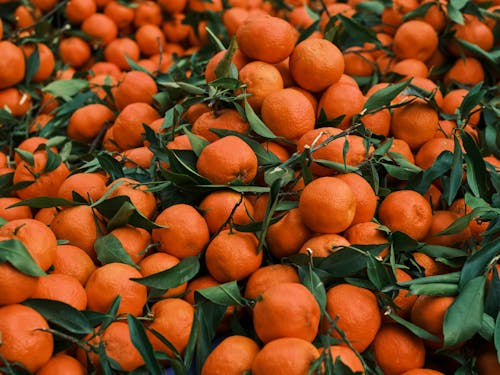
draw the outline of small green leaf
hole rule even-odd
[[[252,108],[248,103],[245,97],[244,103],[245,113],[250,126],[253,131],[259,135],[265,138],[271,139],[275,139],[277,138],[261,119],[257,116]]]
[[[191,132],[186,128],[184,128],[184,132],[187,136],[195,154],[199,156],[204,147],[211,143],[208,141],[196,135]]]
[[[243,306],[244,304],[238,285],[236,281],[233,281],[207,288],[202,289],[195,291],[195,302],[197,293],[202,296],[206,299],[217,305],[228,306],[238,305]]]
[[[499,313],[496,318],[496,321],[494,335],[494,342],[495,348],[497,352],[497,360],[500,364],[500,313]]]
[[[368,278],[378,290],[382,290],[386,286],[392,284],[392,280],[389,274],[387,269],[380,261],[376,259],[373,255],[369,254],[367,265],[367,272]]]
[[[407,80],[395,84],[391,84],[388,86],[376,92],[368,98],[364,105],[364,109],[366,113],[370,113],[374,111],[385,107],[389,105],[394,98],[408,87],[411,81],[412,80]]]
[[[89,87],[88,81],[84,79],[71,79],[67,80],[57,80],[50,83],[41,90],[47,92],[57,97],[69,98],[75,95],[80,92],[80,91]]]
[[[325,271],[337,278],[341,278],[354,276],[367,267],[368,256],[367,252],[369,251],[372,255],[377,255],[388,246],[384,244],[382,245],[356,245],[356,248],[345,247],[329,255],[328,257],[321,259],[317,266],[321,270]]]
[[[48,173],[58,168],[62,161],[60,155],[54,152],[49,148],[46,149],[47,157],[47,161],[44,169],[44,173]]]
[[[460,144],[456,136],[454,138],[454,146],[453,159],[451,167],[450,178],[450,183],[447,190],[443,192],[446,198],[448,205],[451,205],[455,198],[462,183],[463,168],[462,165],[463,156]]]
[[[464,23],[464,18],[462,14],[459,9],[456,8],[452,3],[453,2],[449,2],[447,5],[447,9],[448,17],[454,22],[458,24],[463,25]]]
[[[162,375],[162,370],[158,362],[155,357],[153,348],[147,336],[144,328],[141,322],[135,317],[129,314],[128,313],[127,320],[130,332],[130,337],[133,344],[140,354],[144,361],[149,373],[153,375]]]
[[[192,256],[183,259],[172,268],[141,278],[132,278],[131,280],[154,289],[165,290],[176,287],[192,279],[199,271],[200,265],[198,257]]]
[[[463,287],[460,293],[447,310],[445,314],[443,326],[444,342],[444,348],[448,348],[463,342],[471,338],[481,328],[484,304],[484,293],[486,281],[486,277],[482,276],[478,276],[468,281]]]
[[[486,60],[487,60],[493,64],[500,64],[500,54],[494,50],[490,52],[484,50],[478,46],[478,45],[456,37],[456,40],[465,50],[481,57]]]
[[[330,168],[338,172],[343,173],[347,173],[359,171],[359,167],[327,160],[321,159],[313,159],[315,160],[313,161],[322,166]]]
[[[483,274],[487,268],[488,265],[500,251],[500,241],[493,241],[483,246],[481,250],[476,252],[469,257],[465,263],[461,271],[460,288],[462,289],[472,280]]]
[[[322,315],[326,308],[326,302],[327,300],[325,287],[323,283],[319,277],[313,269],[311,264],[307,265],[298,267],[298,273],[302,284],[308,288],[315,298],[320,308],[321,314]]]
[[[57,301],[45,299],[29,299],[21,303],[36,310],[48,321],[74,334],[87,334],[92,332],[92,327],[89,321],[82,312],[65,303]]]
[[[141,268],[132,260],[131,256],[127,253],[122,244],[117,237],[111,233],[97,238],[94,244],[94,248],[96,252],[98,260],[103,264],[114,263],[122,263],[127,264],[137,269]]]
[[[16,147],[15,151],[17,155],[19,155],[20,158],[29,165],[32,166],[34,166],[35,162],[33,153],[17,148]]]
[[[390,316],[389,317],[409,330],[414,334],[419,337],[425,340],[436,341],[436,342],[440,341],[440,338],[439,338],[434,335],[433,335],[420,327],[404,319],[397,315],[397,314],[392,313],[388,315]]]
[[[459,289],[457,284],[453,283],[431,283],[427,284],[414,284],[410,285],[409,292],[410,294],[415,295],[444,296],[454,296],[458,293]]]
[[[17,270],[27,275],[34,276],[42,276],[47,274],[39,267],[22,242],[17,239],[10,239],[8,240],[0,241],[0,263],[8,262]]]
[[[38,44],[34,43],[34,49],[33,51],[26,61],[26,68],[25,77],[24,81],[27,86],[31,81],[34,75],[38,72],[40,65],[40,55],[38,47]]]
[[[210,38],[211,41],[216,45],[217,49],[219,52],[224,50],[226,49],[224,45],[216,35],[209,27],[204,28],[206,29],[207,33]]]
[[[7,208],[13,207],[26,206],[39,209],[40,208],[63,207],[68,207],[77,206],[83,204],[72,201],[67,200],[63,198],[51,197],[38,197],[34,198],[28,199],[15,203]]]
[[[215,69],[215,74],[217,78],[228,78],[230,75],[231,66],[234,55],[238,48],[235,36],[234,35],[230,42],[228,49],[222,58],[217,65]]]
[[[474,109],[475,106],[481,103],[486,94],[486,90],[483,89],[483,85],[482,82],[473,87],[473,88],[469,90],[463,99],[458,109],[458,117],[462,122],[468,117],[470,112]]]
[[[99,163],[106,173],[108,173],[112,181],[116,179],[124,177],[124,173],[122,168],[119,162],[114,158],[110,155],[106,153],[102,153],[96,156]]]

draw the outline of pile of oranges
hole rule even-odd
[[[40,0],[18,1],[0,0],[0,374],[72,375],[83,374],[278,374],[491,375],[500,373],[500,206],[499,87],[500,5],[498,1],[395,0],[391,2],[316,0]]]

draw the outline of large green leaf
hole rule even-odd
[[[37,264],[21,241],[17,239],[10,239],[8,240],[0,241],[0,263],[8,262],[17,270],[27,275],[34,276],[42,276],[46,274]]]

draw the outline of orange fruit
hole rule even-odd
[[[397,294],[393,299],[393,302],[397,309],[396,313],[401,316],[405,318],[409,317],[409,314],[414,303],[418,295],[413,295],[409,294],[408,290],[404,289],[400,289]],[[395,271],[396,282],[403,282],[412,280],[412,277],[407,273],[398,267]]]
[[[254,208],[250,200],[246,197],[234,191],[228,190],[217,190],[207,195],[201,202],[199,207],[205,219],[211,234],[215,233],[220,229],[227,229],[229,225],[228,219],[234,224],[242,225],[250,223],[254,214]],[[240,201],[241,198],[241,202],[235,209],[235,207]]]
[[[130,329],[126,321],[114,321],[103,331],[101,335],[95,337],[88,343],[96,346],[101,343],[104,344],[105,352],[106,356],[116,362],[122,370],[129,372],[144,364],[144,361],[136,347],[133,344],[131,340]],[[89,354],[89,359],[95,368],[100,368],[99,361],[99,357],[93,352]]]
[[[198,276],[189,281],[187,287],[186,292],[182,298],[186,301],[193,305],[196,303],[194,295],[195,291],[204,289],[219,285],[221,284],[210,275],[204,275],[202,276]]]
[[[468,226],[473,236],[477,239],[481,239],[483,233],[489,225],[489,222],[483,221],[476,217],[471,220]],[[449,210],[457,213],[461,216],[468,214],[472,211],[471,207],[465,204],[464,198],[460,198],[455,200],[449,208]]]
[[[400,231],[418,241],[422,240],[427,234],[431,226],[432,220],[432,210],[428,201],[420,194],[412,190],[402,190],[393,192],[386,196],[380,205],[378,211],[380,221],[392,231]]]
[[[226,30],[227,30],[228,36],[232,38],[236,34],[237,30],[244,22],[249,15],[249,11],[242,7],[233,7],[225,10],[222,14],[222,22]]]
[[[251,373],[254,375],[265,375],[269,374],[280,375],[298,375],[307,374],[312,364],[320,355],[315,346],[308,341],[302,339],[291,337],[286,337],[274,340],[266,344],[257,354],[252,364]]]
[[[121,244],[126,253],[129,255],[134,263],[137,263],[143,259],[147,252],[148,248],[151,243],[151,236],[148,231],[142,228],[134,227],[130,225],[114,228],[109,234],[113,235]]]
[[[58,239],[63,240],[67,240],[68,244],[76,246],[85,251],[91,258],[95,258],[94,243],[99,236],[103,234],[105,230],[104,226],[92,208],[86,205],[81,205],[72,207],[66,207],[56,214],[50,224],[52,230]]]
[[[159,0],[158,2],[163,9],[169,13],[179,13],[183,12],[186,7],[187,3],[187,0]]]
[[[104,14],[108,16],[117,26],[121,30],[127,27],[133,22],[135,14],[135,9],[120,3],[119,1],[110,1],[105,5],[104,10]]]
[[[412,81],[411,82],[411,86],[414,86],[427,91],[434,94],[433,98],[438,106],[441,107],[441,106],[443,102],[443,95],[440,89],[436,84],[435,82],[428,78],[420,77],[413,77]],[[405,93],[405,91],[402,92]]]
[[[434,163],[440,154],[446,151],[450,151],[452,154],[454,150],[454,140],[449,138],[431,138],[420,147],[418,151],[415,155],[415,164],[424,170],[430,168]]]
[[[422,367],[425,362],[425,356],[426,352],[423,340],[404,327],[394,323],[391,323],[382,325],[373,342],[372,346],[376,362],[385,375],[398,375],[408,370]]]
[[[165,271],[175,266],[180,262],[179,258],[173,256],[163,252],[159,252],[147,256],[141,260],[138,264],[139,265],[141,274],[145,277],[161,272]],[[161,298],[166,298],[173,297],[181,295],[185,292],[187,286],[187,282],[186,282],[176,287],[169,288],[166,292],[162,294]]]
[[[42,276],[38,277],[38,282],[36,288],[30,298],[37,298],[53,300],[65,303],[79,310],[84,310],[87,305],[87,295],[84,288],[77,278],[72,276],[58,273],[54,273],[46,276]]]
[[[263,255],[262,251],[257,253],[258,240],[254,234],[249,232],[237,232],[233,230],[223,230],[212,239],[206,249],[205,255],[205,259],[208,271],[216,280],[222,283],[236,280],[238,281],[247,277],[258,269],[262,263]]]
[[[114,21],[109,17],[105,14],[101,13],[95,13],[85,19],[81,25],[81,30],[90,36],[94,42],[98,45],[106,46],[112,41],[116,39],[118,34],[118,28]]]
[[[50,226],[50,224],[58,212],[58,209],[55,207],[52,207],[48,208],[43,208],[41,209],[35,214],[34,219],[39,221],[48,226]]]
[[[314,108],[307,96],[301,92],[292,88],[286,88],[270,94],[263,100],[261,110],[262,120],[275,135],[286,139],[293,142],[297,142],[300,137],[310,130],[314,129],[315,123],[315,113]]]
[[[27,306],[16,304],[9,305],[0,307],[0,331],[2,334],[2,344],[0,347],[0,354],[7,362],[18,362],[24,366],[29,372],[34,372],[46,363],[51,358],[54,345],[52,334],[41,330],[49,328],[48,324],[44,317],[35,310]]]
[[[344,71],[344,59],[340,50],[332,43],[325,39],[307,39],[296,45],[290,57],[289,65],[291,74],[296,83],[304,89],[315,92],[320,92],[332,84],[339,80]]]
[[[82,67],[91,57],[91,49],[89,45],[86,41],[79,37],[75,36],[70,36],[61,40],[59,44],[58,51],[59,56],[63,63],[67,64],[71,67],[77,69]]]
[[[269,226],[266,237],[267,246],[272,255],[278,258],[282,258],[288,256],[298,253],[304,242],[311,238],[312,234],[311,230],[303,222],[299,208],[293,208],[286,213],[279,221]],[[291,233],[295,234],[292,236],[288,235]]]
[[[268,289],[279,283],[301,283],[297,271],[292,266],[283,264],[273,264],[261,267],[251,274],[246,283],[244,294],[245,298],[254,299],[258,298],[260,296]]]
[[[413,164],[415,164],[415,159],[411,149],[409,145],[405,140],[396,138],[392,138],[392,144],[388,151],[388,152],[401,154],[407,161]]]
[[[355,166],[366,160],[367,154],[371,153],[372,147],[367,153],[363,138],[359,136],[351,134],[342,136],[338,136],[342,132],[340,129],[331,127],[316,128],[305,133],[297,142],[297,151],[303,152],[307,149],[316,149],[311,153],[314,159],[331,161],[337,163],[341,166],[345,164]],[[328,176],[334,174],[335,170],[329,167],[323,166],[316,162],[311,163],[311,170],[315,176]],[[349,148],[344,159],[344,146],[347,141]],[[331,137],[337,137],[324,145],[324,142]]]
[[[0,263],[0,306],[19,303],[29,298],[35,289],[37,284],[37,277],[27,275],[19,271],[7,262]],[[0,242],[1,242],[11,239],[3,234],[0,238]]]
[[[406,371],[400,375],[445,375],[445,374],[439,371],[434,370],[432,369],[428,369],[421,368],[417,369],[414,369]]]
[[[250,370],[254,359],[260,349],[256,342],[248,337],[238,335],[234,335],[226,338],[220,342],[214,350],[212,350],[206,359],[201,370],[201,375],[215,375],[219,374],[238,375]]]
[[[448,85],[455,84],[467,86],[472,86],[484,81],[485,77],[484,69],[481,63],[478,59],[471,57],[466,57],[464,58],[458,58],[454,63],[450,69],[446,73],[444,79],[444,83]]]
[[[0,236],[8,237],[20,240],[24,245],[34,260],[41,269],[45,271],[49,269],[54,262],[56,255],[57,240],[53,232],[44,224],[34,219],[27,218],[25,219],[20,219],[12,220],[0,227]]]
[[[344,73],[350,76],[366,77],[372,75],[374,71],[375,65],[375,61],[370,52],[366,52],[363,47],[359,46],[354,46],[346,49],[343,54],[344,64],[345,66]]]
[[[318,107],[318,118],[323,111],[327,119],[330,120],[343,116],[343,118],[338,126],[341,129],[346,129],[351,126],[353,117],[362,111],[365,102],[365,98],[362,92],[357,85],[350,84],[340,81],[329,86],[321,95]]]
[[[342,330],[353,347],[359,352],[363,352],[373,341],[381,325],[381,315],[375,295],[370,290],[349,284],[339,284],[327,290],[327,300],[326,311],[332,319],[338,318],[336,324],[338,328]],[[330,334],[337,339],[341,337],[337,331],[333,330]]]
[[[350,242],[344,237],[337,234],[320,234],[310,238],[304,243],[299,251],[301,253],[307,254],[310,250],[313,257],[327,257],[332,253],[338,250],[343,246],[350,246]]]
[[[203,111],[203,113],[198,116],[195,121],[191,122],[193,125],[191,130],[195,134],[203,137],[210,142],[212,142],[220,138],[214,133],[210,131],[211,128],[229,130],[235,131],[239,133],[245,134],[249,128],[249,124],[242,117],[239,112],[233,109],[223,109],[216,111]]]
[[[91,274],[95,271],[96,267],[93,261],[85,251],[78,247],[71,245],[57,245],[56,256],[53,266],[52,274],[64,274],[76,278],[84,287]]]
[[[126,56],[136,63],[139,59],[140,55],[140,49],[136,41],[126,37],[121,38],[117,38],[112,41],[105,47],[104,52],[104,56],[107,62],[111,62],[115,64],[121,69],[126,70],[130,70],[130,66],[125,57]]]
[[[2,59],[0,63],[0,90],[14,85],[20,82],[24,79],[25,71],[25,64],[26,66],[24,55],[21,49],[10,41],[0,41],[0,49],[2,52]]]
[[[166,228],[161,228],[153,229],[152,234],[152,241],[159,244],[159,250],[167,253],[181,259],[191,256],[196,256],[203,250],[209,241],[209,230],[206,222],[200,213],[193,207],[186,204],[177,204],[166,208],[156,218],[155,223]]]
[[[230,135],[217,140],[204,147],[199,156],[196,165],[198,173],[209,180],[214,184],[224,185],[232,183],[237,181],[246,184],[250,183],[255,177],[257,173],[258,162],[257,157],[251,147],[244,141],[240,138]]]
[[[87,293],[88,304],[88,308],[100,312],[106,312],[110,307],[112,303],[118,295],[121,299],[117,314],[129,313],[136,316],[142,315],[142,311],[147,299],[147,287],[131,280],[131,278],[142,278],[141,273],[133,267],[122,263],[110,263],[97,268],[90,276],[86,284],[85,289]]]
[[[357,355],[353,350],[348,347],[343,346],[339,345],[332,345],[327,349],[321,348],[319,352],[326,351],[327,356],[333,365],[336,361],[338,359],[345,365],[350,368],[352,372],[361,372],[362,375],[364,375],[364,367],[361,361]]]
[[[344,237],[353,245],[377,245],[384,244],[388,243],[387,235],[382,230],[378,229],[380,225],[374,222],[370,222],[358,223],[351,226],[344,232]],[[388,247],[379,253],[379,257],[385,257],[388,252]]]
[[[77,375],[85,375],[86,371],[84,367],[78,360],[71,356],[60,352],[56,354],[52,357],[41,367],[36,371],[35,375],[52,375],[56,374]]]
[[[210,2],[206,2],[202,0],[187,0],[187,6],[191,11],[200,12],[208,11],[217,12],[221,11],[223,9],[222,2],[221,0],[213,0]]]
[[[435,211],[432,217],[431,227],[423,241],[429,244],[451,247],[459,246],[463,245],[463,242],[469,238],[471,234],[470,229],[466,228],[458,233],[445,235],[436,235],[447,228],[461,217],[459,214],[453,211],[447,210],[441,210],[439,211]]]
[[[420,295],[416,300],[411,311],[411,322],[424,329],[430,333],[442,339],[443,338],[443,326],[444,316],[448,308],[454,301],[456,297],[444,296],[436,296]],[[432,349],[436,349],[442,345],[442,340],[440,342],[432,341],[425,341],[426,346]]]
[[[496,351],[492,350],[484,350],[477,356],[476,365],[479,375],[494,375],[500,371],[500,364],[497,357]],[[419,375],[418,373],[413,375]],[[433,375],[432,373],[428,375]],[[421,374],[424,375],[426,374]]]
[[[0,90],[0,104],[2,108],[8,108],[14,117],[20,117],[24,115],[30,109],[31,105],[31,96],[26,92],[22,92],[18,89],[14,87],[10,87],[2,90]]]
[[[147,23],[140,26],[136,31],[135,38],[138,44],[141,51],[142,55],[147,56],[151,56],[160,52],[163,51],[166,42],[164,33],[156,24]]]
[[[223,58],[226,54],[228,50],[222,50],[217,53],[211,57],[206,66],[205,71],[205,78],[207,82],[212,82],[218,78],[215,71],[218,65]],[[243,54],[238,48],[232,57],[231,62],[236,68],[239,72],[249,61],[248,57]]]
[[[96,13],[97,7],[95,0],[73,0],[67,3],[64,8],[66,17],[71,24],[80,24],[87,18]]]
[[[113,91],[113,96],[118,109],[122,110],[130,104],[139,102],[149,104],[153,104],[153,97],[158,91],[156,84],[153,78],[144,72],[138,71],[131,71],[126,73],[120,81],[117,87]]]
[[[156,214],[156,199],[152,192],[147,191],[147,187],[139,182],[130,178],[125,177],[114,180],[107,188],[107,191],[111,191],[107,198],[113,198],[119,196],[127,196],[140,214],[150,219]]]
[[[391,119],[391,112],[387,109],[383,109],[374,113],[370,113],[363,115],[360,119],[364,127],[373,133],[379,135],[388,136],[390,131]]]
[[[425,78],[428,76],[429,72],[427,65],[423,61],[413,58],[406,58],[408,59],[403,59],[395,63],[390,67],[390,71],[402,75],[406,79],[410,77],[418,77]]]
[[[15,204],[21,202],[21,199],[13,197],[0,197],[0,217],[8,221],[18,219],[32,218],[32,213],[30,207],[25,206],[9,207]]]
[[[13,178],[13,183],[16,184],[22,182],[33,182],[28,186],[16,191],[19,198],[24,199],[45,196],[53,197],[57,196],[57,192],[61,184],[70,172],[68,168],[64,162],[61,162],[55,169],[48,171],[45,170],[48,158],[46,151],[38,151],[33,154],[34,160],[34,165],[31,165],[27,162],[23,160],[17,165]]]
[[[347,183],[355,195],[356,201],[356,206],[355,215],[351,225],[370,221],[374,216],[377,205],[378,198],[368,181],[358,174],[354,173],[349,173],[345,174],[340,174],[335,176]]]
[[[169,298],[156,302],[151,308],[151,314],[153,318],[152,323],[147,327],[151,330],[154,330],[159,333],[173,345],[179,353],[183,353],[188,343],[194,318],[194,309],[192,305],[182,299],[176,298]],[[172,351],[155,336],[148,334],[154,350],[159,350],[169,355],[173,355]]]
[[[154,155],[152,151],[148,147],[144,146],[129,149],[122,152],[117,158],[122,162],[125,168],[138,168],[149,169]]]
[[[298,33],[290,23],[280,18],[267,15],[252,17],[248,17],[242,25],[238,29],[236,33],[236,39],[239,47],[244,54],[253,59],[271,63],[277,63],[288,57],[292,52],[298,37]]]
[[[114,120],[115,115],[108,107],[102,104],[88,104],[88,105],[78,108],[71,116],[68,124],[67,131],[68,136],[73,140],[85,143],[90,143],[97,137],[105,126]]]
[[[443,98],[443,102],[441,107],[441,111],[445,114],[452,115],[456,115],[456,111],[461,105],[464,98],[468,93],[468,90],[459,88],[459,89],[450,90]],[[467,123],[473,127],[477,125],[480,119],[482,109],[478,103],[468,114],[466,118]]]
[[[423,274],[426,276],[430,276],[442,274],[446,272],[446,269],[443,264],[436,261],[433,258],[426,254],[421,252],[413,252],[412,255],[415,261],[419,267],[423,269]]]
[[[394,110],[391,123],[391,131],[393,136],[406,141],[412,150],[415,150],[433,137],[438,127],[438,114],[429,104],[419,101],[415,101],[395,109]]]
[[[36,47],[38,49],[39,59],[39,64],[38,68],[35,73],[32,77],[31,82],[42,82],[46,80],[51,76],[53,71],[55,67],[55,59],[54,55],[52,51],[46,44],[42,43],[37,43]],[[27,59],[29,58],[34,51],[35,47],[31,44],[25,44],[22,49]]]
[[[156,110],[149,104],[141,102],[137,102],[126,105],[118,115],[113,125],[114,130],[113,134],[115,143],[122,149],[127,149],[142,146],[144,142],[144,135],[145,131],[143,125],[144,124],[148,125],[154,121],[160,118],[160,116]]]
[[[303,285],[299,283],[293,283],[285,282],[276,284],[267,288],[262,294],[255,304],[253,310],[253,322],[256,333],[260,340],[265,343],[281,338],[288,337],[293,337],[298,338],[312,342],[318,333],[320,318],[320,308],[313,294]]]
[[[485,51],[491,50],[494,45],[495,38],[493,33],[486,23],[481,20],[477,17],[471,14],[464,14],[464,24],[455,23],[450,30],[454,31],[454,38],[468,42],[473,44]],[[472,54],[468,51],[463,49],[463,47],[456,42],[452,40],[448,47],[453,54],[458,55],[461,53],[468,55]]]
[[[347,183],[335,177],[321,177],[307,184],[300,195],[299,204],[299,208],[302,220],[312,231],[323,233],[340,233],[350,226],[355,215],[356,205],[356,197]]]
[[[396,56],[402,59],[411,58],[415,58],[422,61],[429,59],[436,50],[438,46],[438,37],[437,33],[431,25],[421,20],[410,20],[401,24],[397,29],[393,39],[392,47]]]
[[[238,79],[243,83],[246,84],[246,93],[250,94],[247,100],[251,107],[258,113],[260,112],[263,100],[270,94],[280,90],[284,88],[284,83],[280,71],[274,65],[260,61],[252,61],[241,68]]]
[[[73,192],[78,194],[89,202],[94,202],[101,198],[106,190],[106,177],[100,173],[93,172],[89,173],[76,173],[69,176],[62,182],[57,193],[57,196],[71,201],[73,200]]]

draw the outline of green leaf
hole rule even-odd
[[[313,269],[311,264],[307,265],[298,267],[298,273],[302,284],[308,288],[315,298],[320,308],[321,313],[322,317],[326,308],[326,300],[327,302],[325,286],[319,277]]]
[[[362,11],[378,15],[381,15],[385,7],[383,3],[379,1],[362,1],[364,2],[357,3],[355,7],[357,11]]]
[[[47,321],[56,325],[74,334],[87,334],[92,332],[93,328],[86,316],[80,311],[65,303],[57,301],[45,299],[29,299],[21,303],[26,306],[28,306],[38,311]]]
[[[129,314],[128,313],[127,320],[130,332],[130,337],[133,344],[140,354],[144,361],[149,373],[153,375],[162,375],[162,370],[158,362],[155,357],[153,348],[147,336],[144,328],[141,322],[135,317]]]
[[[47,92],[57,97],[59,97],[67,99],[75,95],[80,92],[80,91],[89,87],[88,81],[84,79],[71,79],[67,80],[57,80],[50,83],[41,90]]]
[[[462,183],[462,179],[463,171],[462,164],[463,156],[460,144],[456,136],[454,139],[454,146],[453,159],[451,167],[450,178],[450,182],[447,189],[443,192],[446,198],[448,205],[451,205],[455,198]]]
[[[460,279],[460,272],[453,272],[449,273],[424,277],[417,278],[410,280],[401,282],[397,282],[398,285],[403,286],[408,286],[418,284],[423,284],[446,283],[452,283],[457,284]]]
[[[388,315],[391,318],[396,322],[400,324],[409,330],[414,334],[419,337],[425,340],[436,341],[440,341],[440,338],[439,338],[418,326],[402,318],[396,314],[392,313]]]
[[[414,284],[410,285],[409,292],[410,294],[415,295],[444,296],[454,296],[458,293],[459,289],[457,284],[453,283],[431,283],[427,284]]]
[[[497,267],[493,266],[490,272],[492,276],[488,288],[485,304],[485,312],[492,316],[496,316],[500,311],[500,280],[498,271]]]
[[[206,299],[217,305],[228,306],[238,305],[242,306],[244,305],[244,301],[241,295],[238,285],[236,281],[229,282],[218,285],[208,288],[206,288],[195,291],[195,302],[197,293],[202,296]]]
[[[486,94],[486,90],[483,89],[483,84],[481,82],[468,91],[458,109],[458,117],[462,123],[468,117],[470,112],[474,109],[475,106],[481,103]]]
[[[108,173],[112,181],[116,179],[124,177],[124,173],[122,168],[119,162],[114,158],[110,155],[106,153],[102,153],[96,156],[99,163],[106,173]]]
[[[47,157],[47,162],[44,169],[44,173],[48,173],[58,168],[62,161],[62,160],[59,154],[55,153],[49,148],[46,149]]]
[[[26,61],[26,68],[25,77],[24,81],[26,85],[29,85],[33,77],[37,72],[39,70],[40,64],[40,55],[38,47],[38,44],[34,43],[34,49],[33,51]]]
[[[487,182],[488,176],[485,163],[483,158],[477,145],[471,136],[467,132],[462,132],[461,137],[464,148],[466,153],[465,157],[466,165],[467,179],[469,186],[473,191],[475,195],[488,200],[487,189]]]
[[[39,209],[40,208],[63,207],[68,207],[77,206],[83,204],[76,202],[67,200],[63,198],[51,197],[35,197],[18,202],[8,207],[13,207],[26,206]]]
[[[433,165],[422,173],[418,175],[410,181],[406,187],[407,189],[411,189],[423,194],[428,190],[430,185],[435,179],[444,175],[450,169],[453,162],[453,154],[449,151],[443,151],[437,158]]]
[[[117,237],[111,233],[97,238],[94,244],[94,248],[96,252],[98,260],[103,264],[116,263],[114,262],[127,264],[137,269],[141,268],[132,260],[131,256],[127,253],[122,244]]]
[[[369,254],[367,265],[367,272],[368,278],[378,290],[382,290],[386,286],[392,284],[392,280],[389,274],[387,269],[380,261],[376,259],[373,255]]]
[[[234,55],[238,48],[235,36],[234,35],[230,42],[228,49],[225,53],[222,58],[217,65],[215,69],[215,74],[217,78],[226,78],[230,77],[231,66]]]
[[[22,242],[17,239],[10,239],[8,240],[0,241],[0,263],[8,262],[17,270],[27,275],[34,276],[42,276],[46,274],[37,264]]]
[[[374,43],[376,46],[381,47],[381,43],[376,34],[373,30],[369,28],[364,26],[352,18],[346,17],[340,13],[335,16],[341,21],[348,35],[353,38],[358,42],[362,44],[363,42]]]
[[[322,270],[327,272],[337,278],[341,278],[354,276],[367,267],[368,256],[366,252],[369,252],[373,255],[377,255],[388,245],[385,244],[381,245],[357,245],[356,248],[345,247],[331,254],[327,257],[320,260],[317,267]]]
[[[494,342],[495,348],[497,352],[497,361],[500,363],[500,318],[500,313],[499,313],[496,318],[496,321],[494,335]]]
[[[187,136],[191,145],[196,156],[199,156],[204,147],[211,143],[210,142],[194,134],[186,128],[184,128],[184,132]]]
[[[485,245],[481,250],[476,252],[469,257],[465,263],[461,271],[460,288],[462,289],[472,280],[483,274],[487,268],[488,264],[497,256],[500,251],[500,241],[492,241]]]
[[[463,25],[464,23],[464,18],[460,10],[453,6],[452,2],[447,3],[447,9],[448,17],[454,22],[458,24]]]
[[[154,289],[165,290],[176,287],[192,279],[198,272],[200,268],[199,257],[191,256],[183,259],[172,268],[141,278],[132,278],[131,280]]]
[[[257,116],[252,108],[248,103],[245,97],[244,103],[245,113],[251,129],[256,133],[261,136],[265,138],[271,139],[275,139],[277,138],[261,119]]]
[[[368,98],[364,105],[364,109],[366,114],[370,113],[375,110],[383,108],[389,105],[394,98],[408,87],[411,81],[412,80],[407,80],[395,84],[391,84],[388,86],[376,92]]]
[[[258,236],[259,240],[257,252],[261,251],[264,244],[268,229],[278,203],[280,190],[283,185],[282,181],[279,177],[278,179],[274,180],[271,186],[269,194],[269,198],[266,206],[266,210],[264,218],[260,232]]]
[[[33,153],[17,148],[15,148],[15,151],[18,156],[26,163],[31,166],[34,166],[35,162]]]
[[[214,43],[217,48],[217,49],[219,52],[225,50],[226,48],[213,31],[208,27],[204,28],[206,29],[207,33],[210,38],[210,40]]]
[[[315,160],[313,161],[322,166],[330,168],[338,172],[343,173],[347,173],[359,171],[359,167],[336,162],[328,160],[320,159],[313,159]]]
[[[456,37],[456,41],[467,51],[479,56],[480,57],[487,60],[493,64],[499,64],[500,62],[500,54],[494,50],[492,52],[488,52],[479,47],[478,45]]]
[[[484,294],[486,279],[484,276],[478,276],[468,281],[463,287],[460,293],[447,310],[445,314],[443,327],[444,339],[444,348],[448,348],[463,342],[471,338],[481,328],[484,305]]]

